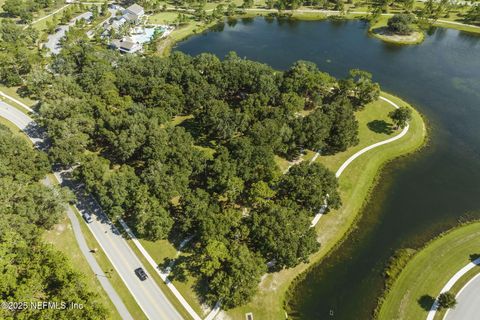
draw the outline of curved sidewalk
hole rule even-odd
[[[363,154],[369,151],[378,147],[395,141],[405,136],[409,129],[409,124],[397,135],[391,138],[375,143],[360,150],[348,158],[340,167],[335,174],[338,179],[345,169],[356,159]],[[320,212],[316,214],[312,221],[311,226],[315,226],[323,215],[325,210],[320,210]],[[380,99],[388,103],[394,107],[394,108],[399,109],[400,107],[395,103],[389,99],[384,97],[380,96]],[[311,162],[315,161],[320,155],[318,151],[312,159]]]
[[[477,318],[480,313],[480,295],[478,294],[480,289],[480,273],[472,278],[458,293],[456,297],[458,302],[457,306],[453,309],[448,309],[445,315],[444,320],[454,320],[473,319]]]
[[[477,259],[469,263],[461,269],[454,275],[453,275],[443,288],[441,289],[440,294],[450,290],[459,279],[469,271],[480,264],[480,258],[477,258]],[[438,304],[438,300],[436,299],[428,313],[426,320],[433,320],[437,311],[439,306]],[[457,296],[461,294],[463,289],[465,289],[470,282],[463,288],[462,288]],[[480,309],[480,307],[477,308]],[[477,294],[478,296],[478,291]]]

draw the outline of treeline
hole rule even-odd
[[[342,151],[358,142],[358,126],[354,112],[379,96],[379,87],[366,72],[354,70],[348,78],[339,81],[318,70],[314,64],[300,61],[283,73],[266,65],[240,58],[232,53],[222,61],[209,53],[193,57],[176,52],[167,58],[131,56],[120,56],[110,51],[94,50],[86,44],[68,45],[55,59],[51,67],[55,76],[43,70],[31,74],[26,90],[40,99],[40,122],[46,129],[51,142],[50,157],[54,161],[65,166],[78,165],[74,173],[96,197],[110,217],[124,217],[140,236],[152,240],[163,239],[173,235],[179,240],[193,236],[186,250],[191,254],[175,265],[174,275],[179,277],[189,274],[197,276],[200,296],[211,304],[222,297],[223,306],[227,308],[247,302],[255,291],[268,261],[273,269],[291,268],[304,260],[319,247],[314,230],[310,226],[311,219],[324,204],[337,209],[341,203],[334,174],[319,164],[301,164],[293,167],[283,176],[275,162],[277,155],[295,160],[306,148],[327,153]]]
[[[35,65],[41,64],[41,58],[36,51],[36,43],[38,39],[38,31],[30,27],[26,29],[12,21],[3,20],[0,24],[0,62],[0,83],[7,86],[17,86],[23,84],[24,78],[31,72]]]
[[[107,311],[98,301],[97,297],[87,287],[82,275],[76,272],[70,262],[63,254],[44,242],[41,237],[45,231],[52,228],[64,213],[63,200],[67,198],[62,189],[46,187],[38,182],[49,172],[50,164],[45,154],[34,150],[22,139],[13,135],[8,128],[0,125],[0,191],[0,250],[1,254],[0,271],[2,278],[0,289],[0,301],[8,303],[0,309],[0,319],[105,319]],[[82,304],[84,309],[45,309],[40,311],[29,308],[15,307],[9,303],[24,302],[72,302]]]

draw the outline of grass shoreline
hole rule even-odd
[[[383,41],[387,43],[398,45],[414,45],[419,44],[423,42],[425,38],[425,35],[423,31],[414,31],[411,36],[411,38],[405,38],[407,37],[401,38],[400,36],[397,40],[396,35],[381,34],[383,33],[378,32],[378,29],[381,29],[381,27],[379,28],[373,28],[375,29],[370,28],[369,33],[371,36]]]
[[[372,150],[355,160],[355,165],[349,166],[338,182],[344,188],[343,192],[348,194],[342,198],[345,205],[337,211],[333,211],[322,218],[316,227],[322,245],[319,251],[311,256],[309,264],[302,264],[292,269],[284,270],[278,273],[267,275],[260,285],[260,290],[249,304],[226,311],[227,316],[233,319],[244,319],[247,312],[253,312],[254,317],[262,319],[278,319],[285,318],[285,309],[289,310],[286,305],[289,296],[296,283],[304,278],[309,270],[338,248],[353,230],[361,217],[364,206],[370,201],[372,192],[381,179],[384,167],[393,161],[419,151],[427,144],[426,128],[424,120],[420,113],[412,107],[414,117],[410,123],[411,129],[404,138]],[[396,96],[382,92],[382,95],[400,105],[410,105]],[[350,182],[353,178],[355,183]],[[335,228],[332,233],[331,228]]]
[[[479,253],[470,240],[474,239],[478,241],[480,237],[480,220],[474,220],[462,223],[441,233],[420,247],[410,259],[384,296],[379,302],[377,319],[395,319],[394,315],[402,315],[408,318],[425,318],[433,300],[450,278],[471,260],[471,255]],[[468,272],[457,281],[451,290],[455,294],[459,292],[468,281],[480,272],[480,268],[474,268]],[[434,319],[438,320],[443,319],[446,310],[440,310],[436,314]],[[410,280],[415,280],[416,285],[413,287]]]
[[[365,20],[368,14],[364,13],[352,12],[346,11],[344,14],[328,12],[320,10],[316,11],[297,11],[286,10],[281,12],[277,11],[267,11],[263,8],[254,8],[243,12],[208,23],[200,26],[197,22],[191,21],[185,26],[181,27],[172,33],[172,35],[160,41],[157,46],[157,53],[161,56],[168,56],[172,50],[179,42],[187,40],[188,38],[205,32],[216,25],[223,23],[229,19],[238,20],[245,18],[269,17],[289,20],[308,21],[321,21],[330,19],[343,20]],[[425,31],[421,30],[417,30],[421,35],[414,41],[396,41],[374,33],[372,30],[386,24],[386,22],[391,15],[386,14],[381,16],[379,21],[370,25],[369,30],[369,34],[374,37],[385,42],[401,45],[409,45],[422,43],[425,38]],[[457,24],[462,22],[444,20],[433,22],[432,27],[436,27],[456,30],[473,34],[480,35],[480,26],[464,24]],[[174,13],[183,13],[176,11],[168,10],[165,12]]]

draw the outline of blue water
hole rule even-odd
[[[236,51],[239,56],[267,63],[278,69],[286,69],[296,60],[311,60],[323,70],[337,77],[344,77],[352,67],[370,71],[385,90],[400,96],[412,104],[427,117],[430,139],[429,146],[419,154],[398,160],[385,168],[382,177],[362,215],[357,228],[339,248],[309,271],[305,278],[293,288],[293,295],[288,304],[290,315],[298,319],[368,319],[383,288],[382,269],[394,250],[403,247],[418,247],[437,233],[454,225],[465,216],[478,216],[480,211],[480,37],[451,29],[438,29],[429,34],[421,45],[402,47],[388,44],[368,36],[366,25],[360,21],[337,22],[321,21],[266,21],[262,17],[219,26],[207,33],[192,37],[179,44],[176,49],[193,55],[203,52],[211,52],[223,58],[229,51]]]

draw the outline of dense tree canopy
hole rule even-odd
[[[296,266],[299,262],[306,262],[310,254],[318,250],[319,244],[316,239],[316,234],[314,229],[310,227],[311,219],[309,214],[300,207],[288,202],[269,205],[265,205],[260,208],[253,211],[251,217],[251,240],[266,259],[273,262],[276,268],[292,267]]]
[[[23,79],[28,73],[32,71],[33,66],[39,62],[39,57],[35,55],[33,48],[34,48],[38,37],[38,32],[34,29],[30,27],[26,29],[19,25],[10,21],[4,20],[0,22],[0,61],[3,61],[0,65],[0,83],[9,86],[13,86],[22,84]]]
[[[368,73],[354,69],[346,80],[338,81],[320,70],[311,62],[299,61],[283,73],[264,64],[242,59],[232,52],[222,60],[208,53],[193,57],[177,52],[166,58],[115,55],[111,51],[91,50],[88,44],[69,42],[51,64],[56,78],[38,72],[31,76],[26,88],[40,100],[40,120],[53,144],[49,152],[52,160],[63,166],[77,165],[74,174],[98,200],[110,217],[123,216],[141,237],[151,240],[166,239],[174,229],[176,238],[192,238],[185,250],[190,254],[174,270],[174,274],[190,273],[196,276],[199,286],[208,286],[198,291],[209,303],[221,298],[225,308],[245,303],[256,290],[259,279],[266,269],[266,262],[274,260],[277,269],[292,267],[307,259],[319,247],[314,230],[310,228],[310,219],[325,204],[332,208],[340,206],[336,178],[323,166],[302,164],[291,168],[289,173],[283,176],[275,160],[279,157],[295,160],[307,149],[333,154],[358,143],[358,126],[354,112],[378,98],[379,88]]]
[[[340,197],[337,190],[338,185],[334,174],[323,166],[317,163],[307,164],[309,163],[302,163],[292,167],[280,180],[278,187],[277,196],[294,202],[300,207],[306,210],[312,215],[316,214],[323,205],[327,204],[329,208],[335,209],[339,207],[341,203]]]
[[[389,31],[390,31],[397,34],[403,35],[407,35],[413,32],[413,28],[411,26],[415,19],[413,15],[411,14],[396,14],[390,18],[389,19],[387,24],[388,26]]]
[[[480,25],[480,4],[476,3],[478,4],[472,6],[465,16],[464,20],[468,23],[479,25]]]
[[[64,213],[64,201],[67,197],[61,188],[48,188],[38,182],[48,172],[49,164],[44,154],[31,148],[23,139],[14,136],[6,127],[0,126],[0,272],[2,279],[0,286],[0,301],[5,302],[19,302],[66,301],[84,305],[84,309],[44,309],[40,311],[30,308],[9,310],[7,307],[0,310],[0,319],[103,319],[107,317],[107,311],[98,301],[98,297],[87,287],[82,275],[76,272],[70,262],[63,254],[44,242],[41,237],[45,231],[53,227]]]
[[[389,113],[389,116],[392,120],[397,128],[403,128],[407,126],[409,120],[411,120],[412,115],[412,111],[410,108],[406,107],[401,107],[399,108],[394,110]]]

